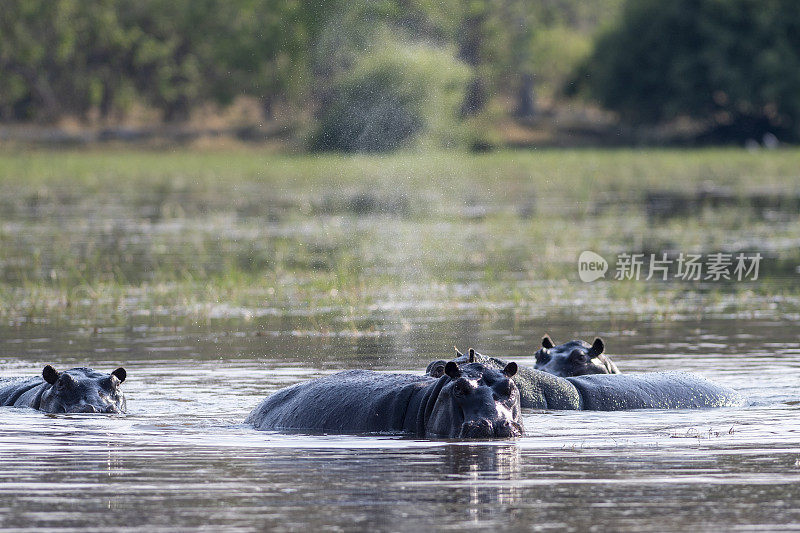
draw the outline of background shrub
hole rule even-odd
[[[463,142],[458,133],[458,112],[469,76],[469,69],[457,60],[452,52],[426,45],[387,42],[384,46],[375,47],[372,52],[358,57],[352,68],[337,78],[320,106],[318,127],[312,137],[311,147],[318,150],[365,151],[371,152],[387,151],[413,144],[422,145],[453,146]]]
[[[800,115],[800,22],[800,10],[795,0],[675,0],[668,2],[657,0],[627,0],[618,24],[599,38],[594,51],[584,69],[589,92],[605,107],[619,112],[625,120],[642,123],[669,121],[681,116],[689,116],[707,123],[710,134],[737,140],[773,132],[797,138]]]

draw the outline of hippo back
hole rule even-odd
[[[527,367],[520,366],[517,373],[513,378],[520,393],[522,407],[538,409],[569,410],[577,410],[582,409],[582,401],[578,390],[564,378],[558,377],[548,373]]]
[[[675,372],[658,372],[650,373],[585,375],[565,378],[576,387],[582,399],[583,410],[609,411],[636,409],[680,409],[740,406],[744,400],[736,391],[714,383],[697,375]]]
[[[350,370],[292,386],[281,390],[263,400],[249,415],[246,422],[261,430],[276,429],[293,429],[350,433],[401,432],[406,428],[405,416],[414,392],[437,381],[433,378],[408,374],[393,374],[362,370]]]
[[[29,405],[29,401],[35,400],[28,400],[31,395],[40,396],[44,389],[46,384],[40,376],[33,378],[5,378],[0,381],[0,406],[14,406],[18,404],[22,404],[26,406],[38,407],[38,400],[35,405]]]

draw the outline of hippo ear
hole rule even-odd
[[[461,376],[461,372],[458,366],[455,362],[451,361],[446,363],[444,373],[452,379],[454,380],[459,378]]]
[[[42,372],[42,376],[45,381],[50,384],[55,384],[59,377],[59,373],[49,364],[44,367]]]
[[[474,349],[470,348],[469,351],[469,357],[468,362],[471,363],[475,362],[475,353]]]
[[[517,372],[518,371],[518,367],[516,363],[514,362],[510,362],[503,368],[502,372],[506,377],[510,378],[514,376]]]
[[[593,344],[588,353],[592,357],[596,357],[603,353],[604,349],[604,344],[601,338],[597,337],[594,341]]]
[[[456,354],[456,358],[465,356],[464,355],[464,354],[460,352],[456,346],[454,346],[455,352]]]
[[[542,345],[545,349],[549,349],[554,347],[555,346],[549,335],[545,334],[542,339]]]
[[[124,368],[120,367],[120,368],[115,369],[111,374],[119,379],[120,383],[124,382],[127,376],[127,374]]]
[[[436,378],[440,378],[444,375],[445,365],[445,361],[436,361],[430,365],[427,373],[432,377]]]

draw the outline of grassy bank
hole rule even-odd
[[[800,229],[797,200],[800,189],[800,150],[751,153],[737,150],[667,151],[528,151],[474,155],[438,153],[383,156],[300,156],[265,154],[245,149],[214,152],[79,151],[0,153],[0,314],[11,323],[42,319],[119,320],[144,314],[183,315],[204,318],[219,316],[332,316],[352,322],[375,314],[438,313],[463,308],[489,313],[505,310],[526,314],[557,313],[571,314],[618,313],[664,320],[707,313],[774,311],[779,300],[781,313],[796,310],[800,288],[794,268],[800,264]],[[760,281],[747,283],[638,282],[600,281],[586,285],[577,278],[576,260],[582,250],[594,250],[609,258],[620,253],[763,251],[767,257]]]

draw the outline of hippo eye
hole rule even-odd
[[[584,363],[590,361],[590,356],[582,350],[576,350],[571,351],[569,358],[572,361],[578,363]]]
[[[548,351],[543,350],[539,350],[536,354],[536,358],[537,362],[545,362],[549,360],[550,360],[550,355]]]
[[[511,379],[505,379],[498,382],[494,387],[495,392],[499,395],[507,397],[511,395],[512,391]]]
[[[467,381],[462,378],[458,380],[454,383],[453,388],[454,393],[458,396],[463,396],[469,394],[471,391],[471,386]]]
[[[75,383],[73,379],[70,375],[66,373],[62,373],[57,381],[55,385],[57,390],[63,390],[71,386]]]

